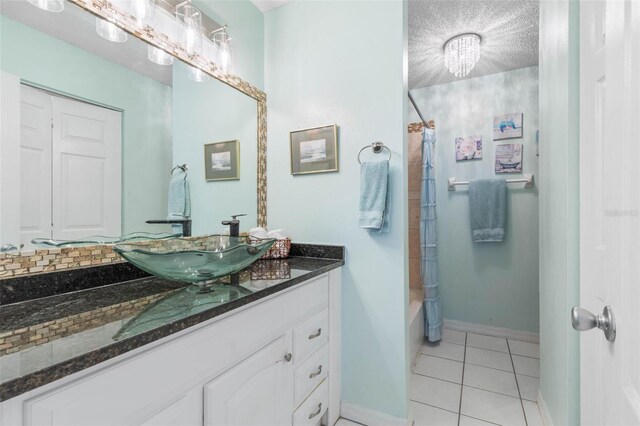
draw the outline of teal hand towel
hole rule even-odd
[[[496,178],[482,179],[470,180],[469,186],[470,221],[471,221],[472,238],[474,242],[499,242],[504,241],[506,226],[506,216],[507,212],[506,197],[506,183],[504,179]]]
[[[385,223],[389,165],[387,161],[376,161],[374,162],[364,162],[361,164],[360,183],[359,219],[358,224],[360,228],[383,231]]]
[[[168,219],[178,219],[189,218],[191,212],[189,183],[187,179],[187,174],[179,170],[172,175],[169,183],[168,198]],[[182,227],[179,223],[171,226],[173,232],[178,233],[182,232]]]

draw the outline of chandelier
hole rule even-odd
[[[480,35],[473,33],[464,33],[456,36],[448,40],[444,45],[444,55],[445,67],[453,74],[457,77],[463,77],[468,75],[475,66],[479,59],[480,55],[480,47],[481,39]]]

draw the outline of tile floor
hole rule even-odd
[[[536,426],[543,425],[536,402],[539,384],[539,345],[531,343],[451,330],[444,330],[442,341],[438,344],[424,343],[411,374],[410,396],[415,426],[448,426],[489,425],[493,424],[513,426],[520,425]],[[348,422],[339,425],[349,426]]]

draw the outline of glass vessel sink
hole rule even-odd
[[[99,245],[114,244],[128,242],[150,240],[158,240],[179,237],[183,235],[179,233],[157,233],[136,232],[118,236],[102,236],[98,235],[85,237],[77,240],[60,240],[41,238],[36,238],[31,241],[33,244],[57,247],[64,247],[88,245]]]
[[[275,239],[250,239],[243,237],[232,237],[224,235],[211,235],[200,237],[174,238],[172,239],[118,244],[114,245],[114,251],[122,257],[137,267],[153,275],[170,280],[192,283],[206,283],[223,276],[237,272],[249,266],[261,257],[274,243]]]

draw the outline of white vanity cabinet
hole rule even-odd
[[[338,419],[340,408],[340,338],[341,267],[317,277],[97,365],[4,402],[0,406],[0,422],[1,426],[18,425],[149,425],[225,425],[305,425],[334,424]]]

